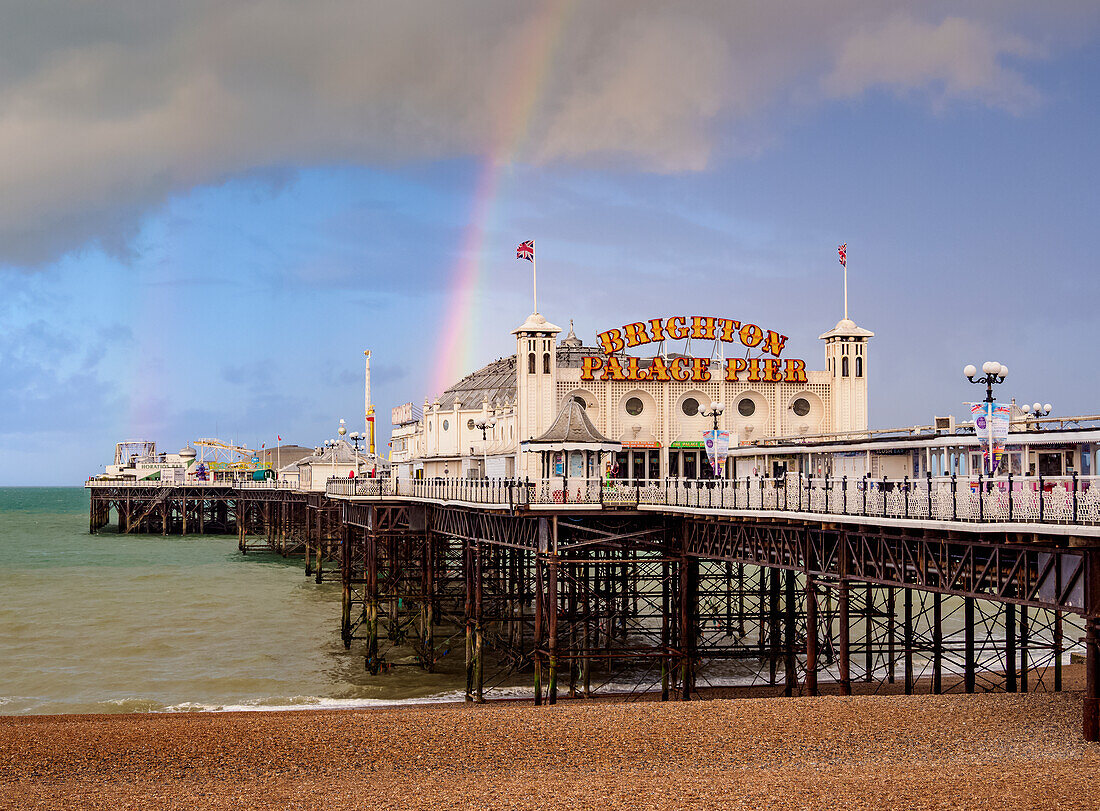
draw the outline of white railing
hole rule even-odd
[[[665,479],[632,482],[560,477],[538,480],[494,479],[329,479],[326,490],[329,495],[384,498],[389,497],[516,507],[585,506],[607,507],[672,506],[706,510],[780,511],[898,519],[996,523],[1100,525],[1100,477],[1085,476],[988,478],[963,476],[890,479],[863,477],[810,477],[794,473],[777,478],[750,477],[738,479],[706,480]]]

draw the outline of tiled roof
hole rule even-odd
[[[531,441],[531,443],[580,443],[605,444],[613,442],[598,432],[585,411],[575,399],[569,397],[563,405],[551,426],[544,434]]]

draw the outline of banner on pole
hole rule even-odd
[[[730,442],[730,435],[729,431],[713,430],[705,433],[704,446],[709,460],[716,477],[721,477],[728,454]]]
[[[1005,449],[1011,417],[1011,409],[1008,405],[986,402],[970,403],[976,433],[982,453],[983,473],[990,476],[995,475],[1005,454]]]

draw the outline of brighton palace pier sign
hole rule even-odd
[[[581,379],[588,381],[596,379],[607,381],[681,381],[706,382],[712,379],[711,358],[676,356],[667,358],[659,354],[649,359],[649,366],[642,366],[639,357],[619,355],[625,349],[668,340],[699,340],[741,344],[749,350],[755,349],[762,353],[760,357],[730,358],[725,361],[724,380],[731,382],[780,382],[803,383],[807,381],[804,360],[780,358],[787,337],[772,330],[765,330],[754,324],[731,319],[706,316],[673,316],[629,324],[598,334],[605,356],[588,356],[583,358]]]

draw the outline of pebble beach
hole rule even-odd
[[[1023,694],[718,698],[687,703],[643,701],[565,701],[548,708],[518,702],[400,707],[367,710],[0,717],[0,808],[176,809],[193,808],[766,808],[771,809],[870,808],[1094,809],[1100,807],[1100,746],[1082,741],[1079,692]]]

